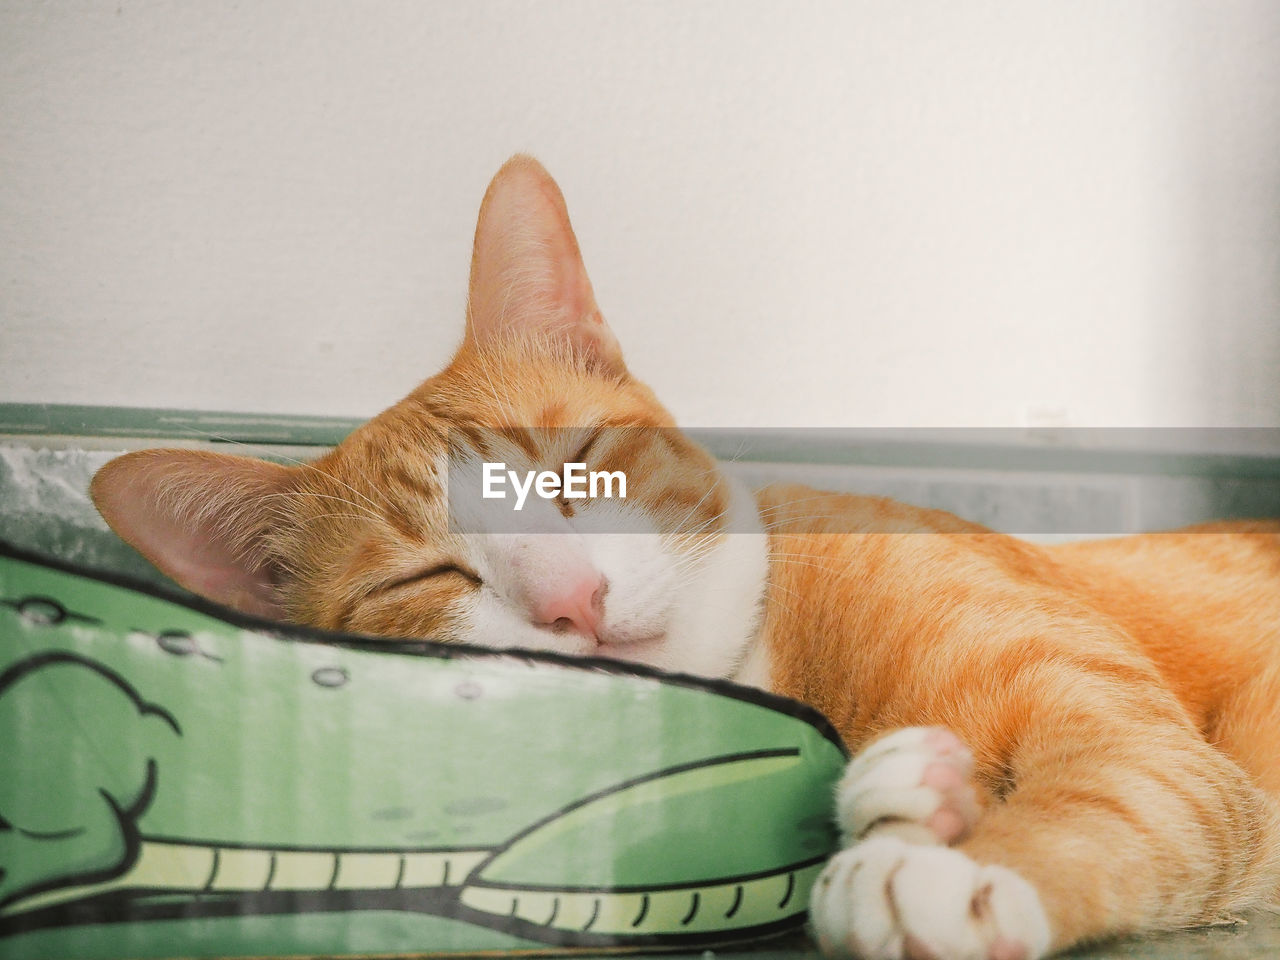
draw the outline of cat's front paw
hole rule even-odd
[[[844,851],[831,860],[815,884],[810,901],[812,927],[821,949],[826,957],[865,960],[1036,960],[1047,952],[1050,941],[1048,922],[1037,891],[1014,871],[1003,867],[977,864],[964,853],[943,847],[912,845],[892,837],[876,837]]]
[[[836,816],[846,847],[873,836],[893,835],[910,842],[929,844],[952,844],[966,836],[982,812],[972,780],[974,758],[965,744],[949,730],[937,727],[912,727],[901,729],[878,740],[854,757],[837,787]]]

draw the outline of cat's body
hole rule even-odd
[[[1219,922],[1249,904],[1275,896],[1280,861],[1280,523],[1220,524],[1187,531],[1043,548],[985,531],[945,514],[879,500],[836,496],[814,501],[812,490],[766,490],[762,498],[774,519],[772,588],[778,591],[760,637],[769,652],[769,687],[820,707],[855,749],[896,728],[934,726],[950,729],[972,750],[982,816],[967,817],[955,847],[977,862],[1010,866],[1035,887],[1046,909],[1054,947],[1122,932]],[[848,839],[893,828],[855,817]],[[868,533],[849,537],[850,515],[863,515]],[[934,533],[882,533],[895,527]],[[824,511],[839,520],[811,519]]]
[[[877,957],[1029,957],[1095,937],[1214,921],[1275,896],[1280,870],[1280,523],[1242,525],[1042,549],[931,510],[795,487],[768,487],[754,500],[680,432],[649,390],[632,377],[598,311],[557,187],[532,160],[516,158],[497,175],[485,199],[476,236],[466,339],[450,366],[314,464],[290,468],[212,454],[150,450],[113,461],[94,479],[94,498],[114,527],[173,577],[204,594],[249,611],[353,631],[590,653],[756,684],[809,702],[827,713],[857,757],[840,787],[836,813],[850,847],[834,859],[813,893],[814,928],[827,953]],[[530,469],[580,461],[624,471],[633,483],[626,502],[532,500],[516,530],[474,498],[479,460]]]

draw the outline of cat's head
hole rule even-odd
[[[625,366],[618,343],[599,312],[559,188],[535,160],[516,156],[499,171],[484,197],[476,230],[464,341],[449,366],[313,463],[289,466],[204,451],[148,450],[122,456],[105,465],[91,484],[94,501],[111,526],[171,578],[200,594],[243,611],[345,631],[605,656],[707,675],[733,675],[756,628],[767,569],[765,542],[750,494],[724,475],[707,453],[674,428],[671,416]],[[607,496],[603,483],[587,498],[542,497],[534,487],[516,512],[513,478],[524,484],[529,470],[562,473],[566,462],[626,477],[626,497]]]

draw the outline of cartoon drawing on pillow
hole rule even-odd
[[[0,741],[17,746],[0,754],[0,949],[21,943],[24,956],[43,956],[40,937],[82,929],[108,934],[96,956],[112,956],[109,933],[154,924],[238,924],[248,917],[306,914],[321,917],[390,911],[412,919],[413,942],[495,947],[718,944],[800,925],[811,885],[836,843],[826,807],[845,756],[834,735],[812,710],[740,689],[590,662],[584,668],[559,657],[475,653],[420,643],[342,640],[308,631],[229,622],[202,604],[182,604],[0,548]],[[246,944],[241,952],[269,952],[284,944],[285,929]],[[656,750],[629,749],[608,735],[615,730]],[[392,934],[382,951],[408,948]]]

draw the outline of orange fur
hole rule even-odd
[[[759,498],[772,524],[772,598],[764,629],[772,659],[774,688],[823,709],[854,750],[887,730],[933,724],[952,729],[973,748],[987,812],[960,848],[979,862],[1013,867],[1040,890],[1057,947],[1117,934],[1214,922],[1275,896],[1280,854],[1280,523],[1223,524],[1164,534],[1042,548],[979,528],[947,515],[880,500],[832,495],[815,501],[813,490],[791,487],[764,490]],[[870,533],[849,533],[861,522]]]

